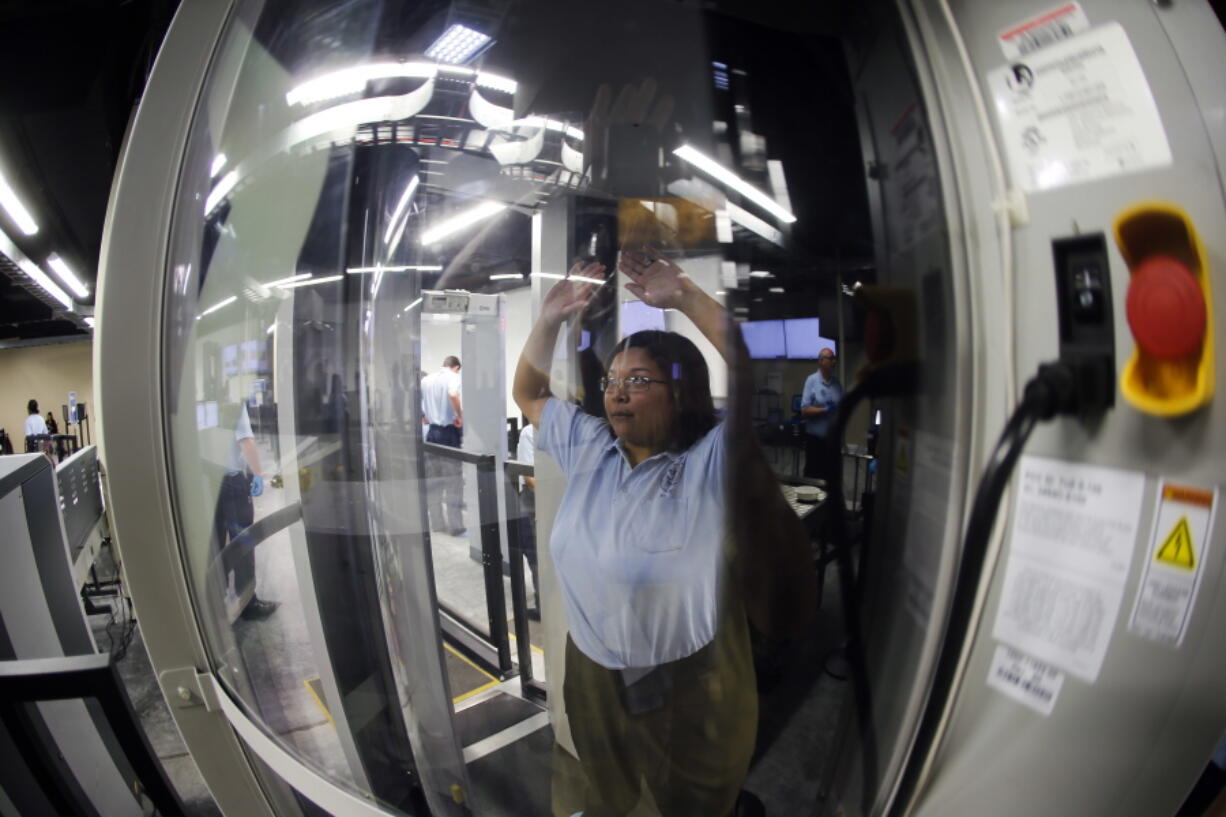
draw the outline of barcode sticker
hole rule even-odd
[[[1089,21],[1078,3],[1072,2],[1053,8],[1035,17],[1012,26],[997,36],[1006,58],[1013,60],[1019,59],[1046,47],[1073,37],[1089,27]]]
[[[1045,716],[1051,714],[1064,681],[1064,673],[1051,666],[1003,644],[998,644],[990,666],[987,681],[988,685]]]

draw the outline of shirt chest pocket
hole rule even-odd
[[[686,498],[673,496],[658,496],[626,510],[630,514],[627,532],[632,549],[648,553],[662,553],[681,550],[686,543],[690,526],[687,511],[688,504]]]

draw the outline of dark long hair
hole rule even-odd
[[[39,406],[37,400],[33,399],[30,399],[27,404],[28,414],[40,414]]]
[[[656,330],[644,330],[632,334],[621,340],[609,354],[605,369],[619,353],[629,348],[641,348],[648,354],[661,370],[668,382],[677,412],[672,435],[671,449],[683,452],[699,440],[716,425],[716,416],[711,394],[709,370],[701,352],[693,342],[679,333]]]

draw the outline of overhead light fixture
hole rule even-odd
[[[89,328],[94,329],[96,326],[96,321],[95,317],[87,316],[83,318],[83,320]]]
[[[489,276],[489,280],[493,281],[498,280],[522,280],[524,276],[520,273],[503,273],[501,274],[493,274]]]
[[[207,196],[204,208],[204,215],[207,217],[225,197],[229,195],[237,184],[239,177],[236,170],[231,170],[216,184],[211,192]]]
[[[235,295],[229,297],[206,309],[197,316],[195,320],[199,320],[206,316],[219,310],[237,301],[237,296]]]
[[[379,272],[434,271],[440,271],[444,268],[440,265],[389,265],[387,266],[353,267],[345,269],[347,274],[367,274]]]
[[[402,312],[407,313],[415,307],[419,306],[423,302],[423,298],[419,297],[408,305]]]
[[[779,246],[783,246],[784,240],[784,234],[764,220],[728,200],[725,205],[728,216],[734,222]]]
[[[312,277],[312,273],[300,273],[270,282],[266,286],[270,288],[275,287],[282,287],[288,284],[308,279]]]
[[[25,256],[4,231],[0,230],[0,254],[7,257],[14,263],[41,288],[57,300],[66,308],[72,308],[72,298],[45,273],[40,267]]]
[[[781,287],[773,287],[769,288],[769,293],[781,294],[785,293],[785,288]]]
[[[270,334],[269,335],[273,334],[276,328],[276,324],[274,323],[266,330],[266,334]]]
[[[415,173],[406,186],[395,208],[392,216],[385,232],[384,240],[385,244],[391,241],[393,234],[402,214],[404,213],[410,201],[420,182],[420,177]]]
[[[40,229],[28,210],[4,177],[0,174],[0,204],[8,215],[23,234],[28,236],[36,234]]]
[[[714,160],[689,145],[684,145],[677,148],[672,153],[738,193],[757,204],[786,223],[796,222],[796,217],[766,194],[754,187]]]
[[[462,64],[475,56],[492,42],[492,38],[487,35],[466,26],[456,23],[448,27],[445,32],[426,49],[425,56],[445,63]]]
[[[536,278],[558,280],[563,280],[567,277],[565,274],[541,272],[532,272],[529,276]]]
[[[306,286],[310,286],[342,280],[344,275],[336,274],[338,275],[326,276],[318,278],[311,277],[307,279],[281,284],[279,288],[286,289],[291,289]]]
[[[420,244],[430,245],[471,225],[505,210],[508,205],[500,202],[484,202],[447,220],[422,233]]]
[[[773,273],[766,271],[751,271],[749,274],[751,278],[773,278]]]
[[[514,94],[517,89],[517,83],[515,80],[491,73],[483,71],[476,73],[475,84],[481,87],[510,94]]]
[[[225,166],[227,159],[226,155],[223,153],[218,153],[213,159],[210,170],[210,178],[214,178]]]
[[[436,76],[439,67],[431,63],[421,62],[391,63],[385,62],[358,65],[321,75],[298,85],[286,94],[286,102],[291,105],[305,105],[363,91],[368,82],[381,79],[404,78],[430,79]]]
[[[51,254],[47,260],[47,264],[63,283],[80,298],[88,298],[89,290],[61,258],[55,254]]]

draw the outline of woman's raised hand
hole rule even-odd
[[[574,264],[568,273],[568,277],[551,288],[543,301],[541,318],[551,320],[559,323],[584,309],[595,295],[597,287],[593,280],[603,281],[606,268],[601,263],[579,261]],[[575,276],[580,277],[587,280],[575,280]]]
[[[694,287],[682,269],[653,248],[647,248],[642,251],[623,251],[620,256],[618,268],[632,280],[625,287],[641,300],[651,306],[662,308],[683,308],[685,296],[690,294]]]

